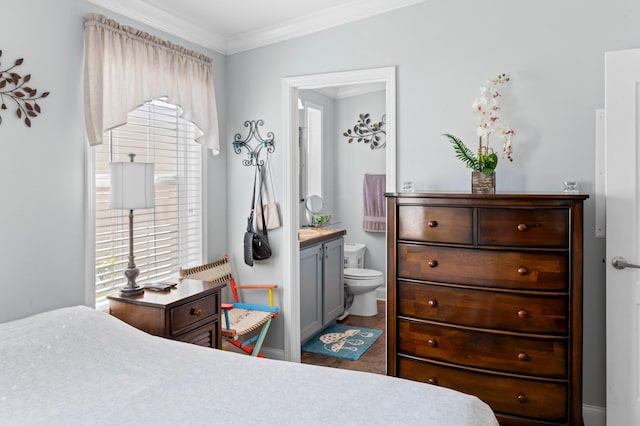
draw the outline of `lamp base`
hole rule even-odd
[[[129,297],[139,295],[143,293],[144,292],[144,288],[138,285],[135,287],[128,288],[126,287],[120,289],[119,295],[125,297]]]
[[[129,263],[127,269],[125,269],[124,275],[127,277],[128,281],[126,285],[120,289],[120,296],[126,297],[135,296],[144,293],[144,288],[138,284],[137,284],[135,280],[139,274],[139,269],[135,266],[133,254],[130,254],[129,259]]]

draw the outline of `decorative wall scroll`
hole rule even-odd
[[[0,62],[0,113],[8,109],[12,106],[16,106],[16,114],[18,118],[23,120],[28,127],[31,127],[31,119],[37,117],[41,112],[41,108],[36,101],[39,99],[46,98],[50,92],[44,92],[39,95],[37,90],[27,85],[31,78],[31,74],[27,74],[22,76],[13,70],[24,62],[23,58],[18,58],[14,64],[6,69],[3,70]],[[3,119],[0,115],[0,125]],[[0,58],[2,55],[2,50],[0,50]]]
[[[352,129],[348,129],[342,135],[348,138],[348,143],[352,143],[355,138],[357,142],[370,143],[370,149],[375,149],[384,148],[386,144],[386,114],[382,116],[381,122],[372,122],[369,113],[361,113],[357,123]]]
[[[236,154],[241,154],[243,147],[247,152],[247,159],[242,160],[243,165],[248,166],[264,165],[264,160],[260,160],[260,154],[263,148],[266,148],[268,153],[273,153],[275,149],[273,144],[274,140],[274,136],[273,132],[268,132],[265,140],[259,133],[258,127],[264,124],[263,119],[257,120],[249,120],[245,121],[244,126],[249,128],[249,132],[244,140],[239,133],[235,134],[233,143],[232,144]],[[251,144],[251,139],[255,139],[255,146]]]

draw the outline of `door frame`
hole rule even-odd
[[[283,148],[284,193],[282,205],[283,227],[282,268],[283,274],[282,281],[289,295],[283,298],[284,324],[284,359],[300,363],[300,318],[299,245],[297,233],[300,226],[299,207],[299,149],[297,141],[298,129],[298,92],[303,89],[314,89],[355,84],[378,83],[385,83],[385,104],[387,120],[386,129],[386,192],[394,192],[396,187],[396,66],[308,75],[283,78],[281,92],[283,122],[282,127],[284,135]]]

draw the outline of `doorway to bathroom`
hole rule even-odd
[[[300,256],[297,235],[302,222],[300,204],[301,195],[299,141],[301,121],[298,108],[300,92],[314,90],[345,90],[367,85],[377,85],[384,93],[384,112],[386,116],[386,147],[378,152],[384,154],[384,172],[386,176],[386,191],[392,192],[396,189],[395,150],[395,67],[382,68],[285,78],[283,82],[283,99],[285,139],[283,149],[285,169],[284,182],[284,196],[282,210],[285,225],[283,251],[283,281],[289,291],[283,302],[283,309],[290,314],[285,317],[285,359],[297,362],[301,362],[300,337]],[[346,318],[345,322],[363,320],[368,321],[377,321],[376,327],[386,328],[385,311],[384,302],[379,303],[379,317]],[[386,243],[384,255],[377,256],[378,268],[386,274]],[[333,143],[349,144],[347,139],[341,137]],[[386,370],[386,354],[383,368],[377,367],[383,374]],[[367,145],[361,144],[360,149],[371,152]],[[376,349],[384,354],[387,347],[383,344],[382,349]],[[362,175],[358,185],[362,194]],[[367,327],[363,324],[349,324],[362,326]],[[362,216],[359,220],[361,229]],[[334,200],[334,205],[340,202]],[[357,115],[352,122],[357,120]]]

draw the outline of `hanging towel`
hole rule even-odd
[[[365,174],[364,179],[363,191],[364,195],[364,214],[363,227],[365,231],[374,232],[386,232],[386,201],[384,196],[384,192],[386,188],[386,175],[382,174]]]

